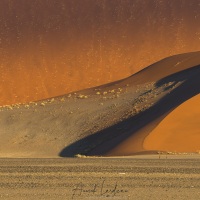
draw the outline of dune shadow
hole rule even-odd
[[[161,87],[167,85],[163,90],[168,90],[176,86],[176,84],[181,82],[182,83],[166,95],[155,104],[151,107],[144,111],[121,122],[110,127],[95,133],[73,143],[63,149],[59,154],[59,156],[64,157],[73,157],[77,154],[90,155],[102,155],[108,152],[129,137],[134,134],[142,128],[156,119],[171,111],[184,102],[196,95],[200,93],[200,65],[199,65],[179,72],[175,73],[164,78],[156,82],[156,87]],[[106,145],[102,144],[106,143]]]

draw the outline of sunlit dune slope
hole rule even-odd
[[[200,152],[200,95],[197,95],[179,106],[163,119],[163,121],[151,132],[149,134],[145,139],[144,144],[144,149],[149,150],[158,150],[176,152]]]
[[[169,132],[156,131],[156,127],[162,130],[162,122],[171,125],[164,119],[168,116],[172,116],[176,117],[177,110],[183,106],[188,108],[188,102],[193,101],[197,107],[198,103],[200,88],[200,52],[194,52],[173,56],[160,61],[127,78],[101,86],[75,92],[64,95],[25,104],[18,104],[0,107],[0,157],[64,157],[73,156],[77,154],[92,155],[96,155],[117,156],[156,151],[165,150],[168,144],[175,146],[177,145],[173,142],[180,138],[182,128],[175,129],[167,142],[163,142],[163,140]],[[193,128],[190,129],[190,137],[187,141],[192,141],[196,137],[195,149],[190,151],[197,150],[199,138],[197,122],[193,121]],[[192,144],[185,142],[183,147],[178,141],[176,151],[188,151]],[[199,119],[199,114],[197,108],[194,113],[191,106],[191,114],[192,118]],[[183,107],[182,114],[190,122],[187,111]],[[183,138],[189,137],[187,132],[182,133]]]
[[[127,77],[149,65],[158,61],[166,57],[186,52],[200,51],[200,16],[199,12],[200,8],[199,0],[64,0],[60,1],[50,0],[39,0],[35,1],[21,0],[0,0],[0,7],[0,105],[9,105],[15,103],[19,103],[39,100],[65,94],[71,92],[100,85],[121,79]]]

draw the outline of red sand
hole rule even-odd
[[[200,95],[198,95],[187,101],[178,107],[168,115],[164,119],[150,134],[146,137],[143,145],[145,150],[157,150],[175,152],[200,152]]]
[[[187,52],[198,51],[200,46],[200,37],[199,30],[200,24],[199,5],[198,1],[179,0],[175,1],[167,0],[163,1],[151,0],[136,1],[130,0],[107,0],[103,1],[93,0],[49,1],[45,0],[33,1],[22,0],[18,1],[14,0],[0,0],[0,94],[0,105],[32,101],[64,94],[69,92],[107,83],[126,77],[163,58],[176,54]]]

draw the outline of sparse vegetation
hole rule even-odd
[[[56,100],[53,98],[49,100],[49,103],[52,103]]]
[[[25,108],[29,108],[31,107],[27,104],[26,103]]]
[[[89,97],[86,95],[79,94],[77,98],[83,99],[87,99]]]
[[[105,91],[104,90],[103,95],[106,95],[107,93],[107,91]]]
[[[75,157],[80,158],[86,158],[87,156],[86,155],[76,154]]]
[[[45,106],[45,103],[43,102],[39,105],[44,106]]]

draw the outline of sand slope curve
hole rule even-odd
[[[162,151],[177,152],[200,152],[200,143],[199,139],[200,135],[200,95],[197,95],[182,104],[169,114],[164,119],[145,139],[144,144],[144,149],[149,150],[156,150],[158,149]]]
[[[145,139],[160,123],[166,116],[182,104],[200,93],[200,52],[193,52],[170,57],[160,61],[127,78],[101,86],[79,91],[56,97],[26,104],[18,104],[0,107],[0,157],[64,157],[73,156],[77,154],[92,155],[102,155],[111,156],[130,155],[147,151],[156,150],[152,147],[145,148],[144,143]],[[197,134],[191,130],[191,135]],[[159,136],[155,138],[162,138],[159,131]],[[162,149],[162,144],[157,150]],[[153,145],[153,138],[150,143]],[[188,146],[185,146],[186,151]]]

